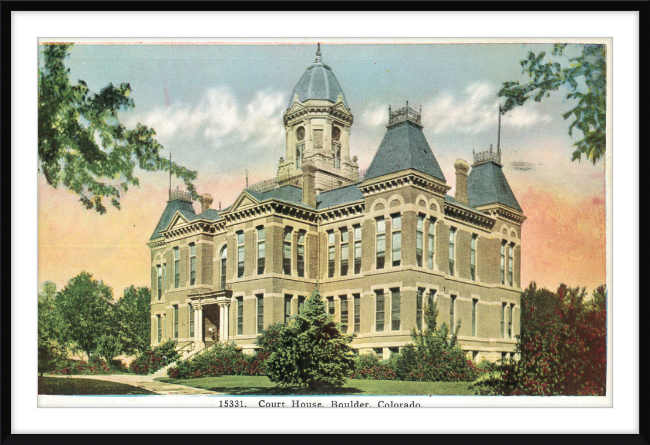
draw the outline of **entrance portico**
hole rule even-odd
[[[189,296],[191,304],[194,309],[194,323],[195,327],[194,336],[194,348],[202,349],[206,347],[206,341],[210,342],[219,341],[223,343],[227,343],[230,337],[229,332],[229,309],[231,301],[232,290],[221,290],[215,291],[207,289],[201,289],[199,293]]]

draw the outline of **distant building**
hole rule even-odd
[[[152,345],[176,338],[182,351],[197,351],[216,341],[233,342],[252,353],[258,332],[272,324],[287,321],[300,310],[313,289],[319,288],[331,313],[347,333],[356,333],[352,346],[362,353],[373,352],[385,358],[411,341],[411,330],[423,327],[423,308],[433,299],[439,307],[439,322],[454,326],[460,322],[459,343],[473,360],[494,359],[514,353],[520,318],[521,225],[526,219],[503,173],[499,150],[476,153],[471,169],[466,161],[456,160],[456,190],[453,198],[441,169],[423,133],[420,113],[408,106],[389,112],[387,131],[365,175],[360,174],[356,157],[351,157],[349,137],[354,118],[331,68],[322,62],[319,49],[316,60],[299,79],[283,117],[286,134],[286,156],[280,159],[277,178],[248,186],[231,206],[222,210],[211,209],[213,198],[206,194],[201,197],[201,211],[197,214],[187,193],[173,192],[148,244],[151,249],[152,305]]]

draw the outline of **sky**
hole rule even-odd
[[[76,44],[66,62],[73,83],[84,79],[91,91],[98,92],[108,84],[130,83],[136,108],[120,113],[120,120],[130,128],[140,123],[153,127],[167,157],[171,150],[174,161],[198,172],[197,191],[214,196],[214,207],[231,205],[245,186],[246,169],[251,183],[276,176],[279,158],[285,155],[285,135],[281,118],[291,99],[293,88],[315,57],[315,42],[296,44],[178,44],[112,45]],[[472,163],[472,152],[496,147],[499,99],[496,94],[504,81],[524,80],[519,63],[529,52],[550,51],[550,44],[321,44],[323,62],[331,67],[341,86],[354,116],[350,139],[351,155],[358,156],[361,169],[367,168],[386,131],[389,107],[422,106],[423,130],[450,186],[455,184],[453,161],[461,157]],[[554,290],[561,283],[593,289],[606,281],[606,256],[605,163],[571,162],[572,144],[581,138],[577,131],[571,139],[563,113],[575,106],[562,89],[539,103],[530,101],[502,117],[501,140],[503,170],[527,218],[522,229],[522,287],[532,281]],[[129,286],[150,286],[150,253],[147,243],[166,205],[169,182],[167,174],[138,171],[141,186],[130,189],[121,200],[121,211],[111,207],[105,215],[84,209],[76,196],[62,187],[54,190],[39,173],[39,200],[38,204],[39,284],[52,280],[59,289],[84,269],[113,288],[116,298]],[[567,52],[576,55],[581,49],[572,45]],[[183,185],[176,178],[172,186]]]

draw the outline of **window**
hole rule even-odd
[[[221,270],[220,277],[221,283],[221,288],[222,290],[226,288],[226,282],[227,250],[227,246],[224,246],[221,251],[220,258],[221,267],[220,270]]]
[[[306,298],[305,296],[299,296],[298,299],[298,313],[301,313],[304,307],[305,302]]]
[[[419,268],[423,266],[423,235],[424,218],[422,215],[418,215],[417,219],[416,232],[416,263]]]
[[[196,246],[193,242],[189,245],[190,255],[190,285],[192,286],[196,284]]]
[[[286,227],[284,231],[283,254],[283,270],[285,275],[291,275],[291,245],[293,229],[290,227]]]
[[[360,294],[355,294],[353,295],[354,305],[354,332],[359,334],[360,330],[361,315],[360,300]]]
[[[327,233],[328,239],[328,277],[330,278],[334,277],[335,267],[335,235],[333,231]]]
[[[476,279],[476,246],[478,235],[474,234],[471,239],[470,252],[470,272],[471,278],[474,282]]]
[[[257,296],[256,294],[257,304],[257,334],[261,333],[264,327],[264,305],[263,294],[258,294]]]
[[[335,303],[333,297],[328,297],[327,300],[327,306],[328,314],[334,316],[335,314]]]
[[[257,274],[260,275],[264,274],[265,268],[265,228],[260,226],[257,230]]]
[[[287,323],[290,321],[291,315],[291,309],[292,295],[285,295],[284,298],[284,322]]]
[[[306,232],[301,230],[298,234],[297,259],[297,269],[298,277],[305,277],[305,240]]]
[[[385,312],[384,303],[384,295],[383,290],[375,290],[376,298],[376,332],[382,332],[384,329],[384,310]]]
[[[340,144],[334,143],[332,149],[333,147],[334,153],[333,164],[334,168],[340,169],[341,159],[341,146]]]
[[[340,276],[346,276],[348,272],[348,248],[349,246],[348,241],[349,233],[347,228],[341,229],[341,248],[340,271]]]
[[[512,288],[513,284],[513,277],[514,257],[514,243],[510,245],[508,251],[508,278],[509,284]]]
[[[386,248],[385,227],[385,222],[384,218],[378,218],[376,221],[377,236],[376,237],[376,269],[383,269],[385,264],[385,252]]]
[[[157,269],[157,298],[160,302],[162,295],[162,266],[158,264]]]
[[[189,335],[192,339],[195,335],[195,331],[194,308],[190,304],[189,309]]]
[[[174,325],[173,334],[175,339],[179,338],[178,337],[178,319],[179,315],[178,310],[178,306],[174,304],[173,309],[173,321]]]
[[[174,284],[175,288],[178,288],[180,284],[180,252],[178,247],[176,247],[172,250],[174,250]]]
[[[245,236],[243,231],[241,231],[236,234],[237,238],[238,250],[238,260],[237,277],[240,278],[244,277],[245,271]]]
[[[455,239],[456,229],[452,227],[449,231],[449,274],[454,276],[455,254]]]
[[[434,269],[434,237],[435,223],[435,219],[431,219],[429,222],[428,231],[428,240],[427,253],[428,265],[429,269]]]
[[[501,338],[505,338],[505,323],[506,307],[506,303],[502,303],[501,319],[501,323],[500,330]]]
[[[239,297],[236,299],[237,321],[237,334],[239,335],[243,335],[244,320],[244,316],[243,297]]]
[[[501,284],[505,284],[505,263],[506,259],[505,255],[506,243],[504,240],[501,245],[500,260],[500,276]]]
[[[348,303],[347,296],[340,296],[340,303],[341,307],[340,320],[342,333],[347,333],[348,329]]]
[[[323,130],[314,130],[313,133],[314,138],[313,139],[313,145],[315,149],[319,149],[323,148]]]
[[[477,310],[478,300],[473,298],[472,303],[472,336],[476,337],[477,333]]]
[[[296,168],[301,168],[303,158],[304,150],[304,142],[296,145]]]
[[[160,342],[161,342],[162,338],[162,319],[161,315],[157,315],[157,341]]]
[[[425,290],[424,288],[418,288],[416,296],[416,326],[419,331],[423,330],[422,329],[423,311],[423,298]]]
[[[508,322],[508,336],[509,338],[513,338],[513,318],[514,304],[509,305]]]
[[[353,229],[354,237],[354,274],[359,274],[361,271],[361,258],[362,254],[361,233],[361,226],[356,225]]]
[[[401,215],[394,215],[392,218],[392,266],[395,267],[400,265],[401,261]]]
[[[401,295],[399,289],[391,289],[391,331],[400,330],[401,322],[400,323],[401,317],[400,311],[401,309]]]
[[[437,292],[437,290],[433,289],[431,289],[428,295],[427,305],[429,307],[433,306],[435,298],[435,296]]]
[[[452,334],[453,334],[455,327],[455,321],[456,323],[455,316],[455,312],[456,300],[457,296],[451,294],[450,299],[450,330]]]
[[[163,263],[162,268],[162,288],[165,289],[166,283],[166,263]]]

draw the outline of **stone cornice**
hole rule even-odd
[[[286,215],[309,221],[315,221],[317,217],[317,210],[313,210],[274,200],[258,204],[228,213],[223,214],[223,218],[227,224],[237,223],[264,215],[276,214]]]
[[[353,203],[348,203],[336,207],[325,209],[319,212],[319,218],[321,222],[330,222],[341,219],[361,214],[365,211],[365,203],[362,201],[358,201]]]
[[[478,211],[474,211],[450,202],[445,201],[444,208],[445,217],[450,217],[454,219],[486,229],[491,229],[494,225],[496,221],[496,218]]]
[[[491,204],[493,205],[482,206],[477,209],[482,212],[489,215],[493,218],[501,218],[519,225],[522,225],[527,218],[524,214],[508,207],[504,206],[500,204]]]
[[[423,175],[413,170],[391,177],[382,177],[366,181],[364,180],[358,187],[361,192],[366,196],[388,191],[397,188],[405,186],[412,185],[439,195],[444,196],[451,187],[440,181],[427,178]]]
[[[283,118],[285,126],[291,122],[300,119],[302,119],[309,115],[322,115],[335,117],[345,124],[350,125],[353,123],[353,116],[343,108],[333,106],[324,105],[320,106],[305,106],[296,109],[285,114]]]

